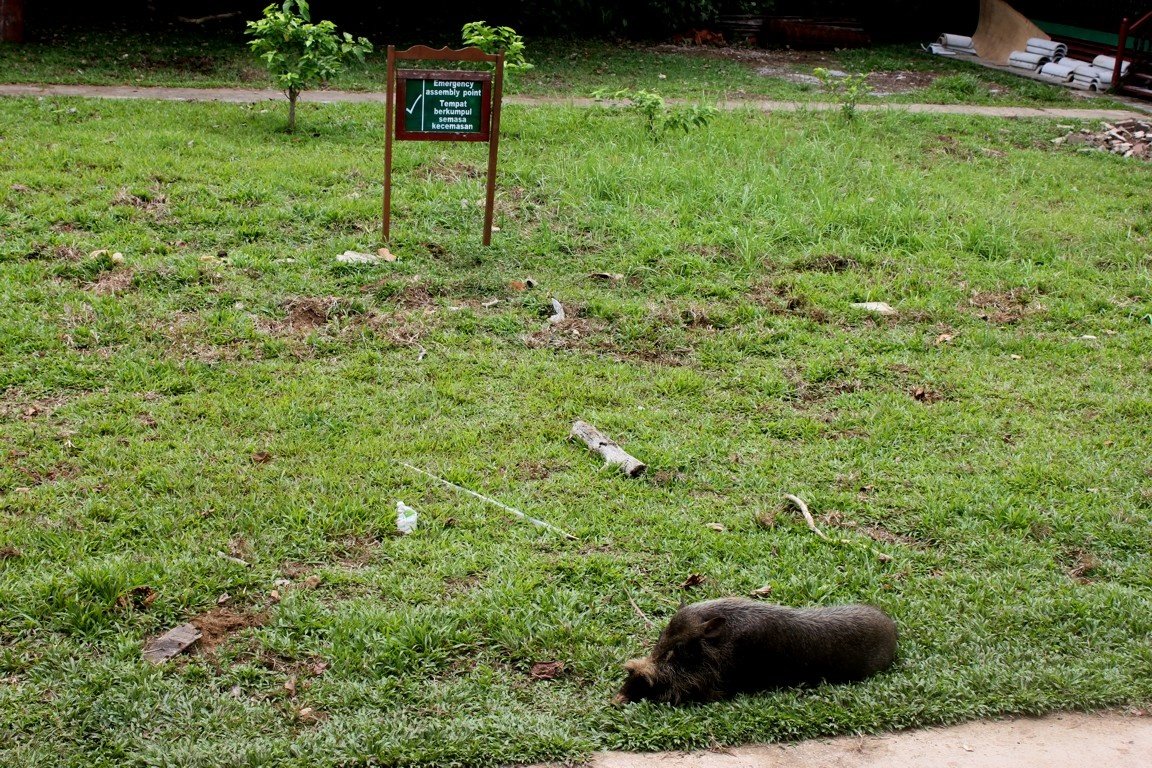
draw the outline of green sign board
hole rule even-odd
[[[468,135],[472,138],[483,140],[487,138],[489,113],[488,100],[489,80],[457,79],[444,72],[446,76],[424,77],[404,77],[400,86],[403,96],[402,104],[403,111],[398,122],[398,138],[415,137],[436,139],[436,134]]]

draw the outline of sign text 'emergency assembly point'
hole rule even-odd
[[[454,50],[415,46],[404,51],[397,51],[389,45],[388,52],[385,177],[383,212],[383,237],[386,242],[390,235],[391,181],[393,140],[489,142],[489,153],[485,218],[483,242],[488,246],[491,240],[504,58],[503,54],[486,54],[476,47]],[[405,60],[430,60],[460,62],[486,62],[494,65],[494,71],[421,70],[397,68],[396,62]]]

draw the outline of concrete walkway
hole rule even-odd
[[[1152,765],[1152,717],[1113,713],[1092,714],[1066,713],[1044,717],[997,721],[978,721],[957,726],[866,737],[846,737],[789,744],[754,746],[700,753],[600,753],[592,758],[590,768],[1147,768]]]
[[[214,101],[230,103],[251,103],[285,100],[282,92],[265,89],[189,88],[71,85],[40,85],[0,84],[0,96],[70,97],[188,101]],[[1014,107],[920,104],[863,104],[856,107],[860,111],[900,111],[922,114],[960,114],[1018,118],[1077,119],[1105,120],[1110,122],[1147,117],[1140,111],[1117,109],[1037,107]],[[718,106],[727,110],[747,108],[768,112],[823,111],[840,109],[835,103],[789,102],[748,99],[719,102]],[[385,93],[319,90],[303,92],[300,101],[315,103],[385,103]],[[586,107],[597,103],[590,99],[518,96],[507,96],[504,103],[529,106],[547,104]]]

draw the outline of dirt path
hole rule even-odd
[[[1146,768],[1152,764],[1152,717],[1110,713],[1064,713],[1045,717],[997,721],[979,721],[957,726],[866,737],[847,737],[782,745],[751,746],[715,752],[634,754],[614,752],[597,754],[589,764],[594,768]]]
[[[266,89],[189,88],[69,85],[38,85],[8,84],[0,86],[0,96],[74,97],[187,101],[215,101],[231,103],[252,103],[270,100],[282,101],[285,97],[280,92]],[[915,113],[960,114],[1023,118],[1096,119],[1112,122],[1143,117],[1143,112],[1118,109],[1035,107],[1005,107],[962,105],[910,104],[867,104],[858,106],[859,111],[895,110]],[[804,102],[786,102],[749,99],[720,102],[719,106],[725,109],[751,108],[767,112],[822,111],[839,109],[839,104]],[[386,94],[376,92],[327,91],[304,91],[301,101],[317,103],[384,103]],[[517,96],[510,96],[505,99],[506,104],[527,105],[557,104],[585,107],[595,103],[591,99]]]

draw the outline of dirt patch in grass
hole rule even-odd
[[[789,315],[802,317],[818,323],[826,323],[831,321],[828,312],[820,307],[814,306],[808,298],[793,291],[792,286],[782,283],[778,283],[774,285],[762,284],[753,286],[748,294],[750,300],[766,309],[771,313],[777,315]]]
[[[11,390],[0,396],[0,417],[10,417],[15,416],[24,421],[29,421],[44,416],[50,416],[55,410],[69,402],[70,398],[59,396],[46,397],[33,400],[24,400],[21,390]]]
[[[16,467],[19,472],[26,476],[32,487],[75,477],[79,474],[79,469],[75,466],[62,463],[58,463],[46,469],[38,469],[20,466]]]
[[[1070,579],[1079,584],[1093,584],[1092,576],[1101,568],[1098,559],[1089,551],[1083,548],[1073,548],[1059,555],[1059,561]]]
[[[277,336],[304,336],[326,327],[335,319],[363,315],[363,309],[352,306],[348,300],[333,296],[324,297],[292,297],[280,304],[286,315],[280,319],[260,318],[256,320],[257,327],[264,332]]]
[[[923,89],[931,86],[940,75],[935,73],[900,70],[899,71],[875,72],[869,74],[866,81],[871,90],[872,95],[881,96],[903,93]]]
[[[52,256],[55,259],[76,262],[80,261],[86,257],[86,253],[82,250],[73,246],[58,246],[53,249]]]
[[[467,594],[480,587],[484,582],[484,574],[480,572],[474,572],[462,577],[456,577],[445,579],[443,586],[443,593],[445,597],[452,597]]]
[[[841,512],[837,510],[832,510],[818,517],[820,521],[825,527],[842,529],[855,532],[877,543],[890,544],[909,547],[915,549],[924,549],[927,545],[923,542],[911,537],[895,533],[879,525],[863,525],[849,519]]]
[[[420,164],[415,170],[417,174],[428,180],[437,180],[455,183],[465,179],[476,179],[481,177],[484,173],[480,168],[463,162],[449,162],[443,158],[438,159]]]
[[[190,619],[189,621],[203,633],[196,647],[200,653],[212,654],[219,645],[228,641],[231,636],[243,630],[264,625],[268,617],[262,613],[239,612],[226,608],[217,608]]]
[[[117,270],[103,273],[98,279],[88,285],[87,289],[98,295],[112,295],[127,291],[133,286],[134,272],[130,270]]]
[[[146,196],[139,196],[130,192],[125,188],[121,188],[111,202],[112,205],[134,207],[159,217],[168,214],[167,197],[158,191]]]
[[[540,480],[548,478],[553,473],[569,469],[571,465],[559,462],[551,462],[536,460],[527,460],[519,463],[515,470],[516,479],[523,481],[532,480]]]
[[[1020,321],[1041,308],[1032,305],[1028,292],[1021,289],[1013,289],[1008,291],[998,292],[975,292],[961,308],[971,312],[981,319],[997,324],[1012,324]]]
[[[796,271],[811,271],[831,273],[836,273],[858,268],[862,265],[854,259],[836,254],[823,254],[809,257],[798,262],[793,266]]]
[[[759,64],[764,68],[804,68],[812,68],[829,64],[835,59],[828,52],[811,50],[773,49],[750,48],[733,46],[708,46],[661,44],[640,48],[658,53],[672,53],[684,56],[692,56],[730,60]]]
[[[337,564],[346,569],[357,569],[365,567],[375,560],[380,547],[380,540],[374,536],[364,535],[350,535],[333,542],[332,554]]]
[[[526,346],[535,349],[545,348],[558,349],[591,349],[597,346],[593,341],[593,337],[599,335],[606,329],[606,325],[599,321],[584,317],[575,316],[580,310],[575,307],[566,307],[567,319],[557,323],[547,323],[539,330],[528,335],[525,339]]]
[[[909,391],[910,396],[916,401],[931,405],[944,399],[944,395],[937,391],[922,386],[920,387],[915,387]]]

